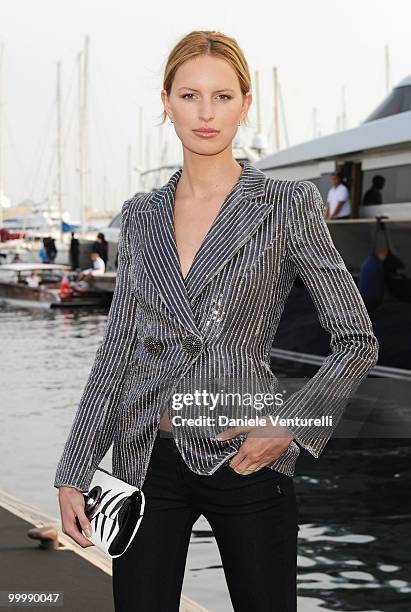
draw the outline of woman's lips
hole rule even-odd
[[[201,130],[193,130],[195,134],[203,138],[210,138],[217,135],[219,132],[216,130],[203,130],[199,129]]]

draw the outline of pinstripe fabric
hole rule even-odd
[[[119,264],[116,285],[105,331],[57,468],[54,486],[74,486],[86,492],[96,468],[113,442],[113,474],[140,488],[143,484],[160,417],[166,410],[170,417],[193,418],[211,413],[209,405],[185,405],[177,410],[171,401],[174,393],[193,393],[197,390],[236,392],[242,394],[275,393],[279,384],[269,365],[269,353],[284,306],[297,274],[304,280],[317,309],[320,323],[331,335],[331,353],[316,374],[300,389],[288,398],[281,407],[264,405],[258,415],[278,414],[287,417],[333,416],[333,427],[289,426],[295,438],[283,454],[268,466],[292,477],[301,446],[318,458],[329,438],[349,398],[377,361],[378,343],[359,291],[334,245],[322,215],[323,200],[313,182],[272,179],[248,162],[241,162],[243,169],[240,178],[225,199],[185,278],[182,274],[177,252],[173,223],[174,194],[182,169],[177,170],[159,191],[132,197],[123,204],[119,244]],[[211,474],[229,457],[235,454],[244,439],[244,434],[223,442],[215,441],[214,436],[226,427],[207,423],[200,426],[174,425],[173,431],[178,449],[189,467],[198,474]],[[231,415],[255,417],[256,409],[238,405]],[[217,405],[212,415],[225,414],[226,407]]]

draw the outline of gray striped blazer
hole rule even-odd
[[[167,411],[172,422],[176,445],[188,467],[198,474],[210,474],[236,452],[246,436],[242,433],[227,441],[215,441],[215,435],[234,423],[221,423],[221,417],[248,418],[278,415],[295,420],[289,427],[295,439],[269,467],[292,477],[301,446],[317,458],[329,439],[350,396],[377,361],[379,345],[357,286],[335,247],[323,216],[323,200],[314,182],[272,179],[248,162],[241,162],[242,174],[226,198],[184,279],[181,272],[174,232],[174,193],[182,171],[180,167],[163,187],[151,193],[137,194],[122,205],[117,280],[103,338],[96,355],[56,472],[54,486],[73,486],[86,492],[97,466],[113,443],[112,474],[136,486],[142,487],[161,415]],[[314,302],[321,326],[331,334],[330,353],[314,376],[280,405],[271,401],[257,408],[243,398],[257,398],[256,393],[275,394],[279,383],[269,364],[269,354],[282,311],[297,274],[301,276]],[[221,398],[237,393],[238,405],[198,400],[204,390]],[[331,416],[333,427],[298,421],[297,419]]]

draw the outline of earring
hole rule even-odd
[[[170,118],[171,123],[173,123],[173,120]]]

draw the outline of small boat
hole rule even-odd
[[[0,303],[23,307],[53,308],[87,306],[94,306],[105,305],[107,301],[107,293],[99,289],[88,286],[85,282],[76,282],[76,273],[72,271],[70,266],[63,264],[49,264],[16,262],[8,264],[0,265]]]

